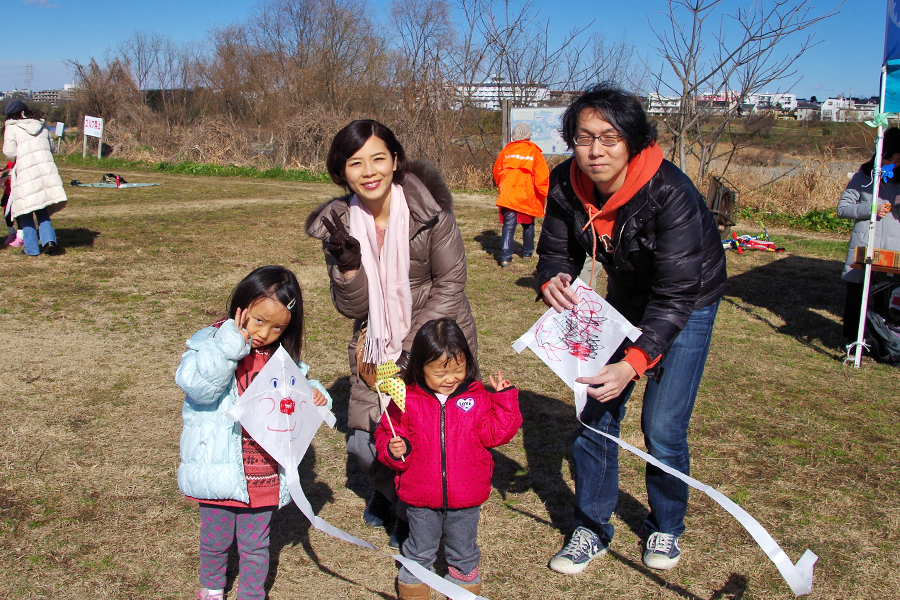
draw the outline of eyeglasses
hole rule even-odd
[[[603,134],[598,136],[584,135],[579,135],[574,138],[574,142],[575,146],[591,146],[596,139],[604,146],[611,147],[617,145],[620,139],[624,138],[624,135],[614,134]]]

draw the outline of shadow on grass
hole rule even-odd
[[[502,243],[501,235],[495,230],[484,230],[480,234],[475,236],[474,241],[478,242],[481,246],[483,251],[488,255],[499,261]],[[523,257],[523,248],[522,244],[514,239],[513,253],[514,257]]]
[[[501,235],[495,230],[484,230],[480,234],[475,236],[474,240],[480,244],[484,252],[498,260],[500,255],[501,245]]]
[[[563,462],[571,460],[571,435],[576,425],[571,406],[557,399],[525,390],[519,390],[519,403],[523,418],[523,442],[527,463],[525,467],[496,450],[492,451],[495,461],[492,485],[500,494],[507,508],[564,532],[571,531],[574,511],[574,496],[563,476]],[[542,517],[516,507],[507,494],[523,493],[533,489],[545,506],[550,522]]]
[[[729,278],[723,302],[729,303],[737,309],[743,311],[769,326],[775,332],[792,337],[812,350],[839,360],[843,358],[841,323],[818,313],[825,312],[840,317],[842,313],[845,287],[840,277],[843,262],[790,255]],[[766,314],[756,311],[753,307],[762,308],[783,320],[783,325],[772,322]]]
[[[610,550],[609,555],[624,565],[641,574],[658,586],[674,593],[680,597],[689,600],[707,600],[691,592],[680,585],[669,581],[658,573],[646,567],[641,563],[632,560],[617,552]],[[715,590],[708,600],[741,600],[749,586],[747,577],[733,572],[720,589]]]
[[[77,227],[79,228],[67,228],[55,229],[57,240],[60,246],[64,248],[69,247],[85,247],[93,246],[94,241],[101,233],[85,228]]]
[[[348,426],[348,415],[351,384],[349,375],[336,379],[328,390],[333,399],[332,411],[336,418],[335,428],[345,436],[345,441],[353,432]],[[347,454],[345,471],[346,475],[345,487],[356,494],[361,498],[368,500],[372,493],[373,489],[367,477],[358,466],[356,460]]]

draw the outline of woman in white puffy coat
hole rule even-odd
[[[5,108],[6,120],[4,134],[3,152],[8,160],[16,163],[10,174],[11,186],[8,208],[23,232],[25,255],[37,256],[42,252],[53,255],[59,251],[55,232],[50,221],[50,214],[64,208],[67,198],[51,150],[50,133],[43,128],[44,120],[20,100],[12,100]]]

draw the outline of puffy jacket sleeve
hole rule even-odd
[[[3,153],[8,161],[15,161],[17,156],[17,142],[16,137],[10,122],[8,122],[4,130]]]
[[[229,319],[222,324],[220,328],[210,327],[202,329],[187,341],[188,350],[184,353],[176,372],[176,382],[192,402],[199,404],[210,404],[217,401],[232,383],[238,362],[250,352],[250,343],[245,341],[237,329],[233,320]]]
[[[841,195],[838,203],[836,212],[839,217],[854,220],[866,220],[870,219],[872,202],[872,189],[870,186],[868,192],[864,191],[862,186],[866,184],[873,185],[870,179],[858,171],[851,179],[847,186]]]
[[[421,326],[430,320],[459,314],[460,310],[465,298],[464,292],[467,276],[467,270],[463,240],[454,215],[451,211],[445,210],[439,214],[437,223],[431,230],[429,240],[429,255],[431,263],[431,274],[432,282],[426,302],[418,312],[413,315],[410,331],[402,347],[408,351],[416,334]]]
[[[347,202],[339,199],[320,206],[310,216],[307,221],[307,234],[322,241],[322,247],[330,282],[330,290],[333,304],[338,312],[346,317],[354,319],[364,319],[368,313],[368,287],[365,269],[361,266],[358,272],[350,279],[346,279],[337,266],[336,260],[326,248],[329,234],[322,220],[335,210],[347,227],[349,216]]]
[[[368,288],[366,272],[363,265],[351,279],[346,279],[337,266],[335,258],[325,249],[325,242],[323,242],[323,249],[330,280],[330,288],[333,304],[338,312],[348,318],[357,319],[365,318],[368,314]]]
[[[665,190],[667,197],[660,202],[660,210],[655,219],[656,235],[655,263],[648,303],[640,323],[635,324],[645,333],[633,344],[644,351],[651,360],[661,355],[684,327],[694,308],[701,289],[703,256],[702,247],[703,236],[698,233],[703,230],[699,194],[693,186],[682,184]]]
[[[522,419],[518,401],[518,390],[514,388],[508,388],[502,391],[494,393],[487,393],[490,401],[490,409],[479,424],[479,439],[484,447],[491,448],[508,443],[515,435],[522,423]]]
[[[406,471],[410,467],[411,454],[407,455],[405,460],[395,460],[388,449],[388,445],[393,436],[388,419],[383,415],[375,431],[375,443],[378,460],[393,470],[400,472]],[[386,414],[389,415],[397,435],[405,439],[409,446],[409,439],[407,433],[407,425],[406,414],[399,409],[395,403],[390,402]]]
[[[333,400],[326,388],[317,380],[308,378],[308,374],[310,370],[310,366],[302,360],[297,363],[299,368],[311,387],[321,392],[327,400],[326,407],[331,411],[333,404]]]
[[[566,273],[574,279],[581,273],[587,254],[576,239],[574,230],[578,227],[573,221],[571,213],[567,212],[560,203],[563,194],[560,188],[559,174],[569,166],[568,160],[552,171],[550,186],[551,191],[547,199],[546,211],[537,248],[539,259],[537,267],[539,284],[542,288],[552,278],[560,273]]]

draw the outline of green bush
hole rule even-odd
[[[797,229],[816,231],[823,231],[849,234],[853,225],[853,221],[837,216],[835,209],[819,210],[813,210],[799,216],[781,213],[777,213],[753,208],[743,208],[738,210],[738,218],[756,222],[762,220],[769,224]]]

